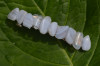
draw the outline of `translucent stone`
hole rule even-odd
[[[50,35],[51,36],[55,36],[58,25],[57,22],[52,22],[48,30],[48,31]]]
[[[17,18],[17,20],[18,24],[22,24],[23,21],[25,16],[27,13],[26,11],[22,10],[21,10],[18,15]]]
[[[47,33],[49,27],[51,22],[51,18],[48,16],[44,17],[44,18],[41,23],[39,28],[40,32],[40,33],[45,34]]]
[[[66,36],[69,26],[58,26],[57,31],[55,37],[58,39],[64,39]]]
[[[15,21],[17,18],[19,12],[19,8],[15,8],[15,9],[11,11],[8,15],[8,19],[13,20],[11,21]]]
[[[82,47],[83,50],[88,51],[91,47],[91,41],[89,35],[88,35],[83,38]]]
[[[23,22],[23,26],[24,26],[30,29],[33,25],[33,17],[31,13],[27,13],[24,18]]]
[[[65,39],[66,42],[71,45],[72,44],[74,40],[76,35],[76,31],[72,28],[69,28],[67,33]]]
[[[39,15],[35,14],[34,16],[33,14],[33,20],[34,24],[33,28],[34,26],[34,29],[39,29],[41,21],[42,21],[43,17]]]
[[[81,32],[77,32],[76,35],[75,39],[73,43],[73,47],[77,50],[79,50],[80,49],[82,45],[83,35]]]

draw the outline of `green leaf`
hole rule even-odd
[[[100,28],[100,7],[100,1],[98,0],[0,0],[0,66],[96,66],[94,65],[99,66],[100,64],[99,62],[100,56],[99,57],[100,52],[100,45],[99,47],[100,41],[100,32],[99,34]],[[81,50],[81,49],[77,51],[73,47],[68,45],[65,41],[56,39],[55,37],[51,37],[47,34],[45,35],[39,34],[41,33],[37,30],[31,29],[30,30],[24,27],[19,27],[15,24],[18,22],[9,20],[7,18],[8,13],[13,9],[17,7],[24,10],[25,10],[30,13],[35,14],[39,14],[43,16],[49,16],[53,19],[51,20],[54,21],[58,22],[59,25],[69,25],[69,26],[74,28],[77,31],[83,32],[85,37],[85,35],[90,35],[92,45],[90,50],[86,52]]]

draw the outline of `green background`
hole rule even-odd
[[[99,30],[100,32],[100,0],[0,0],[0,66],[95,66],[100,66],[100,41],[99,34],[100,36]],[[77,51],[72,46],[68,45],[65,41],[59,40],[58,40],[54,37],[50,37],[49,34],[43,35],[37,30],[33,29],[33,28],[29,30],[28,28],[23,27],[19,27],[15,24],[18,22],[9,20],[7,18],[8,13],[13,9],[17,7],[21,9],[25,10],[30,13],[35,14],[39,14],[43,16],[49,16],[53,19],[51,20],[54,21],[58,22],[59,25],[69,25],[69,26],[74,28],[76,31],[83,32],[84,34],[84,36],[89,35],[90,35],[91,43],[92,43],[91,48],[90,50],[86,52],[81,50],[81,49]]]

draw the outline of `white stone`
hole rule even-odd
[[[82,49],[86,51],[88,51],[91,47],[91,41],[89,35],[88,35],[83,38]]]
[[[26,11],[22,10],[21,10],[18,15],[17,18],[17,20],[18,24],[22,24],[23,21],[25,16],[27,13]]]
[[[33,15],[33,19],[34,25],[35,23],[39,17],[39,15],[35,14]]]
[[[75,38],[76,32],[73,28],[69,28],[67,33],[65,39],[66,42],[71,45],[73,42]]]
[[[57,22],[52,22],[48,30],[48,31],[50,35],[51,36],[55,36],[58,25]]]
[[[24,26],[30,29],[33,25],[33,18],[32,14],[28,13],[27,13],[24,18],[23,22],[23,26]]]
[[[77,32],[76,35],[75,39],[72,45],[73,45],[73,47],[77,50],[79,50],[82,46],[83,34],[81,32]]]
[[[19,12],[19,8],[15,8],[15,9],[11,11],[8,15],[8,19],[13,20],[11,21],[15,21]]]
[[[45,34],[47,33],[49,27],[51,22],[51,18],[48,16],[44,17],[44,18],[41,23],[40,26],[39,31],[40,29],[40,33]]]
[[[58,39],[64,39],[66,36],[69,26],[58,26],[57,31],[55,37]]]
[[[33,17],[34,27],[33,25],[34,29],[39,29],[41,21],[42,21],[43,17],[39,15],[33,15]]]

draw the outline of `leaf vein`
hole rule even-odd
[[[34,0],[32,0],[32,1],[39,11],[42,15],[42,16],[46,16],[45,15],[43,12]]]
[[[46,13],[47,3],[48,5],[48,0],[46,0],[46,4],[44,10],[44,15]]]
[[[96,43],[96,45],[93,51],[93,52],[90,57],[87,64],[85,65],[88,66],[91,61],[91,60],[94,55],[97,45],[97,44],[99,40],[99,35],[98,38],[96,39],[98,39]]]

